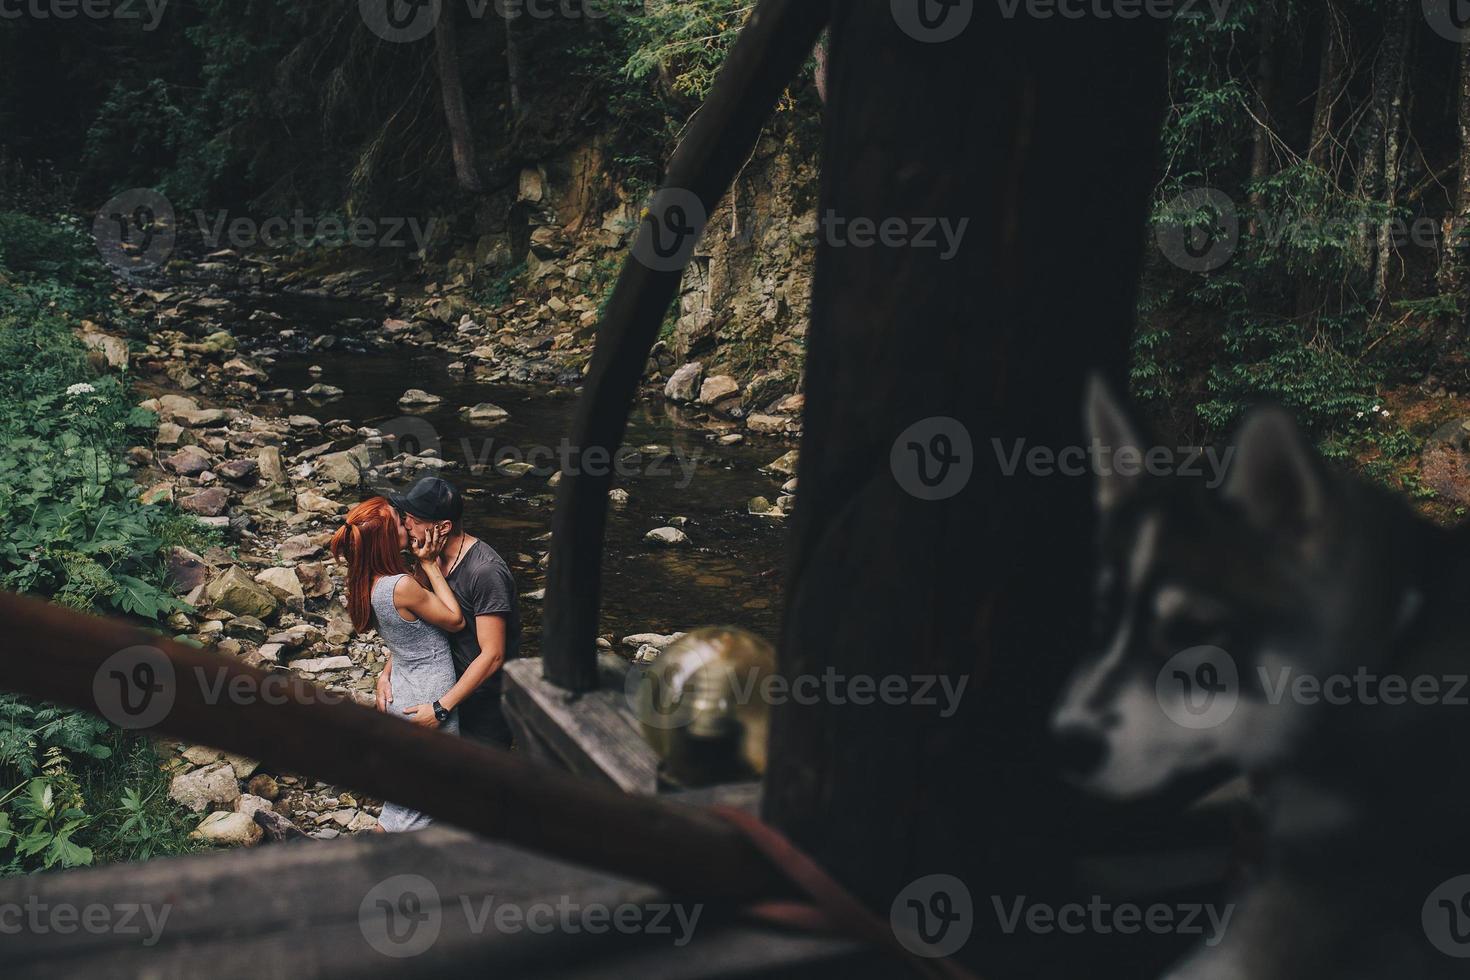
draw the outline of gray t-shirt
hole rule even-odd
[[[466,625],[462,631],[450,637],[456,675],[462,676],[467,667],[481,654],[474,617],[484,615],[503,615],[506,619],[505,660],[511,660],[519,656],[520,622],[515,579],[507,564],[495,550],[482,540],[477,540],[447,577],[448,584],[459,600]],[[476,695],[493,695],[498,699],[501,688],[501,672],[497,671],[477,690]]]

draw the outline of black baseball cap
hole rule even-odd
[[[420,480],[405,494],[391,493],[387,495],[389,502],[395,509],[429,522],[459,521],[463,512],[463,496],[457,487],[441,478],[430,476]]]

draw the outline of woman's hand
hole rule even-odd
[[[415,724],[431,729],[436,729],[440,726],[431,704],[422,704],[404,710],[404,714]]]
[[[410,551],[422,564],[437,563],[444,549],[446,539],[444,533],[436,526],[430,526],[425,530],[424,535],[418,542],[410,541]]]
[[[376,706],[378,711],[386,712],[393,699],[390,669],[385,669],[378,677],[376,684]]]

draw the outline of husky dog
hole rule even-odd
[[[1096,475],[1101,538],[1097,593],[1102,650],[1082,664],[1056,710],[1052,723],[1081,786],[1113,799],[1153,795],[1198,773],[1234,771],[1264,786],[1267,857],[1258,882],[1244,897],[1225,941],[1188,959],[1169,976],[1182,980],[1238,980],[1470,976],[1470,924],[1470,873],[1470,773],[1470,695],[1463,614],[1470,594],[1470,540],[1420,520],[1396,497],[1329,470],[1284,411],[1263,407],[1245,419],[1225,484],[1215,493],[1182,478],[1125,474],[1120,464]],[[1148,446],[1102,382],[1092,382],[1086,420],[1096,443],[1142,455]]]

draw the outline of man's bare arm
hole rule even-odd
[[[466,669],[460,679],[449,692],[440,698],[441,705],[448,710],[453,710],[498,671],[504,663],[507,625],[506,617],[502,615],[480,615],[475,618],[476,635],[479,643],[480,654]]]

